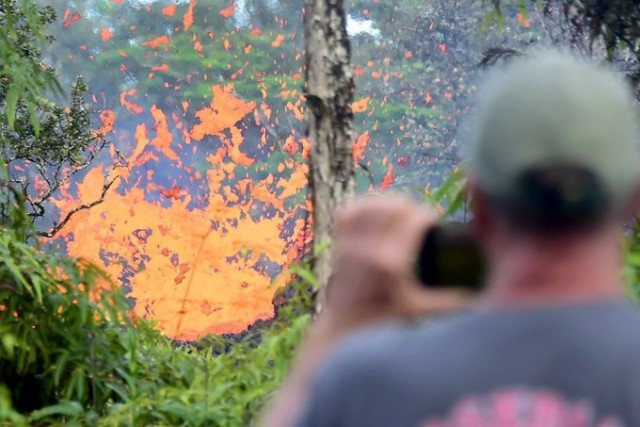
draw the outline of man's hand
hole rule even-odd
[[[436,224],[437,218],[429,208],[403,196],[377,196],[371,195],[347,204],[335,214],[335,261],[334,272],[327,290],[327,300],[320,321],[325,323],[337,333],[382,320],[409,318],[450,311],[462,306],[467,299],[464,291],[427,290],[418,283],[414,275],[414,262],[427,231]]]
[[[428,291],[416,283],[413,274],[413,263],[426,232],[436,221],[436,217],[429,209],[405,197],[397,196],[370,196],[348,203],[335,214],[335,261],[334,272],[327,290],[327,299],[323,311],[310,331],[288,380],[262,423],[262,427],[285,427],[292,426],[309,397],[312,380],[320,366],[325,360],[338,342],[355,329],[383,321],[413,318],[417,316],[446,312],[461,307],[468,299],[463,291]]]

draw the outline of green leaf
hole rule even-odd
[[[37,275],[33,275],[31,278],[31,282],[36,295],[36,301],[39,305],[43,303],[43,294],[42,290],[44,282],[41,277]]]
[[[14,260],[10,258],[6,258],[2,260],[15,280],[19,282],[24,288],[26,290],[33,296],[33,292],[26,279],[20,270],[20,268],[16,265]]]
[[[318,285],[317,279],[311,270],[307,268],[302,267],[298,267],[294,269],[293,268],[292,272],[302,278],[304,282],[314,287],[315,289]]]
[[[453,199],[448,206],[445,212],[444,217],[448,217],[454,214],[460,210],[463,206],[466,199],[466,195],[463,188],[458,189]]]
[[[480,28],[481,32],[485,32],[494,24],[498,21],[498,18],[501,14],[499,10],[495,9],[487,13],[484,17],[480,25]]]
[[[75,401],[65,401],[58,404],[46,407],[39,410],[33,412],[29,418],[30,421],[35,421],[54,415],[61,415],[65,416],[74,417],[81,415],[83,411],[82,405]]]
[[[15,346],[16,348],[17,341],[16,337],[12,334],[7,333],[2,335],[2,342],[6,352],[6,355],[10,358],[8,359],[13,359],[15,353],[14,352]]]
[[[37,136],[41,135],[40,134],[40,119],[38,116],[36,107],[35,103],[31,102],[26,102],[26,106],[29,112],[29,120],[34,130],[34,134]]]
[[[56,385],[60,384],[61,377],[65,370],[70,354],[67,350],[55,361],[55,369],[53,379]]]
[[[22,85],[18,82],[14,82],[10,87],[7,93],[6,98],[6,115],[8,127],[12,130],[15,130],[15,122],[17,109],[19,98],[23,91]]]

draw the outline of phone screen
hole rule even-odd
[[[469,225],[457,223],[438,224],[426,233],[418,258],[416,268],[417,277],[426,287],[435,288],[464,288],[474,291],[481,291],[485,284],[486,264],[482,251]]]

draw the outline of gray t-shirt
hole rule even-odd
[[[629,303],[620,300],[594,303],[486,312],[469,312],[436,322],[408,327],[397,325],[360,333],[344,342],[318,374],[308,406],[296,425],[300,427],[392,427],[544,426],[593,427],[640,426],[640,312]]]

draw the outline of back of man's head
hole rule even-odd
[[[539,231],[587,227],[608,219],[620,219],[638,185],[640,174],[640,151],[637,141],[636,118],[629,89],[621,77],[613,71],[577,58],[567,53],[545,51],[517,59],[503,69],[494,70],[479,93],[476,120],[472,129],[470,145],[470,163],[472,176],[477,186],[493,208],[520,228]]]

